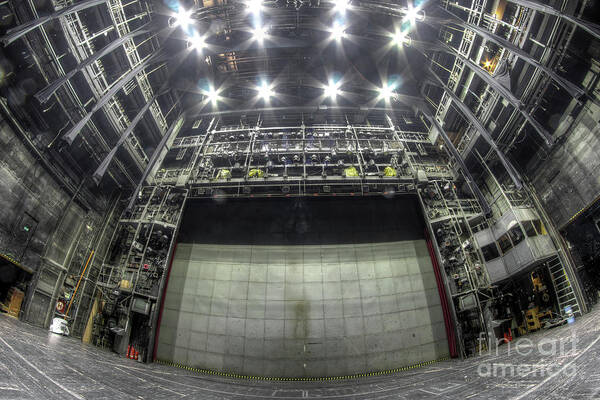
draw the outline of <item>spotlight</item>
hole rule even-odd
[[[404,32],[401,30],[397,30],[393,36],[392,39],[393,44],[399,47],[401,47],[404,45],[410,45],[411,41],[410,37]]]
[[[336,23],[335,21],[331,30],[331,38],[339,42],[342,38],[346,37],[345,29],[345,25],[341,24],[340,22],[336,21]]]
[[[347,10],[350,4],[349,5],[349,0],[334,0],[334,10],[339,11],[337,12],[343,13]]]
[[[258,27],[253,31],[253,35],[254,39],[260,43],[262,43],[266,37],[267,35],[267,28],[265,27]]]
[[[337,96],[340,92],[339,89],[340,83],[332,82],[334,81],[329,81],[329,85],[328,86],[324,88],[324,92],[325,96],[330,98],[333,100],[335,100]]]
[[[274,94],[272,89],[270,85],[265,82],[263,82],[263,83],[255,89],[258,91],[258,94],[263,100],[268,101]]]
[[[416,20],[417,21],[424,21],[425,17],[425,15],[424,11],[419,8],[414,8],[416,7],[409,6],[405,18],[409,20],[410,22],[414,24]]]
[[[188,39],[188,46],[200,51],[206,47],[205,39],[204,37],[197,34],[194,34],[193,36]]]
[[[389,84],[385,83],[382,88],[378,89],[379,94],[378,99],[384,99],[388,102],[395,94],[394,90],[396,86],[395,84],[387,85]]]
[[[177,26],[181,26],[184,30],[188,28],[192,23],[192,11],[185,10],[182,6],[175,17],[175,25]]]
[[[219,95],[219,91],[216,89],[211,85],[208,90],[209,91],[205,91],[205,93],[207,100],[215,105],[217,104],[220,96]]]
[[[260,12],[262,8],[262,0],[249,0],[245,2],[248,9],[251,13],[256,14],[260,13]]]

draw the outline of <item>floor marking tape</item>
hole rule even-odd
[[[242,375],[205,369],[192,368],[184,365],[158,359],[154,361],[160,364],[205,374],[216,375],[224,377],[234,377],[238,379],[255,380],[266,380],[289,381],[316,381],[335,380],[354,379],[362,377],[386,375],[423,367],[437,362],[449,360],[451,357],[445,357],[438,359],[424,362],[413,365],[382,371],[355,374],[346,376],[324,377],[267,377]]]

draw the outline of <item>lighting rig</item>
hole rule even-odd
[[[340,195],[392,192],[406,193],[414,191],[415,172],[410,167],[408,152],[417,147],[430,146],[425,128],[415,120],[415,127],[402,130],[393,126],[357,125],[323,125],[261,126],[249,127],[212,125],[201,135],[177,137],[155,176],[155,183],[188,186],[191,190],[190,196],[197,197],[225,196]],[[431,164],[429,170],[436,172],[441,170]],[[422,164],[418,168],[424,168],[429,165]]]

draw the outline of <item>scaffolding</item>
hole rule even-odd
[[[221,126],[214,120],[200,135],[176,137],[154,178],[154,183],[191,187],[190,197],[232,196],[236,197],[271,196],[338,195],[363,195],[387,193],[415,193],[414,179],[417,169],[430,177],[449,177],[453,175],[447,166],[433,162],[427,152],[436,153],[429,140],[424,126],[409,129],[386,125],[332,125],[252,126]],[[408,157],[413,153],[419,157],[411,167]]]
[[[72,13],[61,19],[61,24],[66,37],[73,54],[79,63],[91,56],[96,50],[93,44],[93,39],[102,34],[106,34],[114,29],[114,27],[108,27],[97,33],[90,33],[86,25],[79,17],[78,13]],[[92,91],[98,100],[109,90],[113,83],[106,75],[102,60],[98,59],[82,71]],[[107,117],[116,132],[121,132],[127,129],[131,122],[125,113],[123,106],[116,97],[112,97],[108,102],[104,108]],[[126,142],[126,148],[140,170],[142,170],[148,161],[148,158],[139,142],[135,136],[132,134]],[[58,0],[55,5],[58,8],[66,6],[66,0]]]
[[[96,345],[104,347],[110,346],[120,354],[130,356],[132,346],[141,356],[135,356],[142,361],[151,361],[160,310],[172,255],[174,251],[175,242],[187,196],[188,190],[166,186],[144,186],[137,195],[132,209],[124,211],[119,219],[111,240],[110,252],[104,256],[96,281],[94,295],[102,305],[94,316],[92,342]]]

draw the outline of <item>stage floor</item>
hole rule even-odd
[[[593,311],[578,319],[574,325],[561,327],[520,338],[518,347],[499,346],[498,351],[462,361],[456,360],[440,362],[392,375],[325,382],[281,382],[228,379],[156,364],[144,365],[82,343],[76,339],[59,336],[0,314],[0,399],[203,399],[424,399],[579,399],[600,398],[600,306]]]

